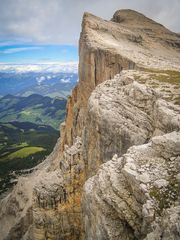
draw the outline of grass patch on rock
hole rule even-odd
[[[160,189],[156,188],[158,187],[153,186],[151,189],[150,193],[150,197],[151,197],[157,201],[158,207],[157,211],[160,216],[163,210],[164,209],[169,208],[172,204],[175,200],[176,201],[179,195],[180,191],[180,187],[177,181],[174,177],[170,177],[172,178],[169,181],[169,182],[168,186]]]
[[[160,82],[164,83],[168,83],[176,85],[179,85],[180,83],[180,73],[179,71],[165,70],[148,69],[143,69],[143,71],[149,75],[149,79],[151,80],[154,79],[159,81]],[[141,80],[141,76],[136,76],[137,81],[138,80]]]

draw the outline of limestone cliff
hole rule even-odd
[[[88,13],[84,13],[79,49],[80,60],[79,65],[79,82],[68,101],[66,121],[61,126],[61,137],[51,155],[28,176],[21,177],[12,192],[6,198],[1,201],[0,210],[1,239],[34,239],[38,240],[49,239],[147,239],[178,239],[180,232],[178,227],[179,199],[179,169],[180,137],[179,133],[180,126],[179,89],[180,67],[180,35],[171,32],[159,24],[141,14],[131,10],[116,11],[111,21],[105,21]]]

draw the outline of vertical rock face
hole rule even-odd
[[[68,144],[72,144],[73,136],[80,135],[82,134],[83,128],[85,125],[85,120],[87,109],[87,102],[90,95],[97,85],[105,80],[113,78],[115,74],[119,73],[123,69],[134,69],[136,65],[133,60],[127,58],[119,53],[109,45],[103,42],[103,37],[102,33],[108,31],[110,36],[112,34],[109,25],[105,21],[88,13],[85,13],[82,24],[82,30],[79,43],[79,55],[80,59],[79,64],[79,84],[74,90],[68,104],[68,109],[66,123],[66,133],[65,140]],[[101,37],[102,45],[99,38]],[[100,32],[98,37],[96,35]]]
[[[70,240],[75,239],[165,239],[178,239],[179,230],[177,225],[179,206],[178,192],[179,176],[179,160],[178,155],[180,151],[178,131],[180,127],[179,107],[173,103],[178,102],[179,94],[177,90],[180,73],[180,56],[179,52],[180,40],[179,35],[173,33],[139,13],[129,10],[116,11],[112,21],[105,21],[88,13],[84,15],[80,40],[79,82],[72,92],[72,96],[68,100],[66,121],[61,126],[61,138],[58,142],[52,154],[27,177],[22,177],[10,195],[1,201],[0,210],[0,225],[5,226],[0,231],[1,235],[0,239],[34,239],[38,240],[51,239],[55,240],[60,239]]]

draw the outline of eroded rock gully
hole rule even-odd
[[[180,52],[178,47],[180,42],[179,35],[171,32],[159,24],[132,10],[121,10],[116,12],[111,21],[105,21],[88,13],[84,15],[80,40],[79,82],[68,101],[66,121],[61,126],[61,137],[57,143],[52,154],[29,175],[25,177],[21,177],[13,190],[6,198],[1,201],[0,210],[0,225],[4,227],[0,229],[0,239],[34,239],[38,240],[51,239],[55,240],[64,239],[95,239],[99,240],[112,239],[143,239],[147,240],[154,239],[160,240],[179,239],[180,235],[179,224],[179,172],[180,136],[179,132],[180,124],[179,106],[174,104],[179,98],[178,88],[180,72]]]

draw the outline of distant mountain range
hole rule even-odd
[[[53,98],[55,99],[45,96],[45,97],[38,94],[33,94],[27,97],[23,97],[15,96],[9,94],[1,98],[0,99],[0,122],[18,121],[21,122],[27,121],[30,122],[37,124],[44,124],[49,125],[57,129],[59,128],[59,124],[64,120],[65,115],[66,103],[66,99],[60,98]]]
[[[56,97],[60,97],[67,98],[68,95],[70,95],[72,88],[77,84],[78,78],[78,74],[76,73],[68,73],[70,72],[65,73],[59,72],[61,73],[55,72],[34,72],[28,71],[26,72],[0,71],[0,96],[4,96],[8,94],[23,96],[28,96],[35,93],[38,94],[45,96]]]

